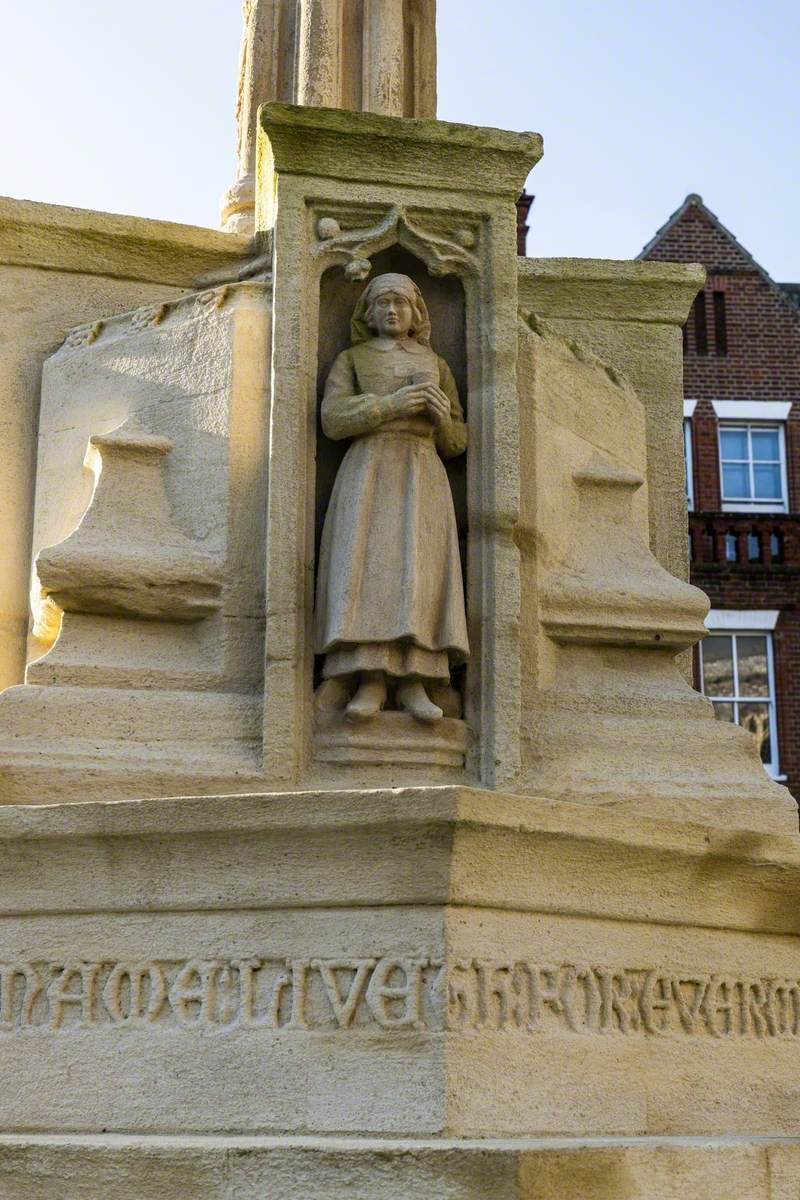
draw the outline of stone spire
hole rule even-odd
[[[243,0],[243,35],[240,61],[237,108],[238,142],[238,176],[222,201],[222,225],[229,231],[249,233],[254,229],[256,119],[259,105],[271,101],[368,111],[396,116],[436,118],[436,0]]]

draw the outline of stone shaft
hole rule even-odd
[[[238,176],[222,201],[222,224],[227,231],[254,233],[254,186],[257,109],[270,100],[371,112],[394,116],[432,118],[436,116],[436,65],[435,0],[244,0],[237,108],[238,140]]]

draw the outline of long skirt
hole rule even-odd
[[[324,672],[327,677],[380,669],[394,676],[418,675],[432,679],[449,679],[450,666],[466,660],[469,652],[456,521],[448,477],[432,438],[402,431],[380,431],[352,442],[339,469],[325,519],[320,552],[315,615],[315,651],[326,656]]]

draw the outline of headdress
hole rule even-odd
[[[429,315],[422,293],[415,283],[408,276],[398,273],[387,273],[376,277],[369,282],[356,304],[351,321],[351,340],[353,345],[366,342],[376,335],[367,323],[367,315],[370,307],[380,294],[388,291],[395,292],[404,296],[410,301],[414,315],[412,328],[415,340],[426,346],[430,345],[431,328]]]

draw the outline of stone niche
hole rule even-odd
[[[494,785],[519,773],[519,555],[512,538],[519,505],[517,400],[515,382],[518,314],[514,200],[542,148],[537,135],[512,135],[429,121],[400,121],[380,116],[269,104],[261,110],[259,227],[274,235],[272,408],[268,513],[266,655],[264,702],[264,768],[266,777],[283,788],[301,783],[350,786],[471,779]],[[454,715],[426,728],[406,714],[384,713],[355,739],[347,728],[323,728],[312,703],[316,670],[311,637],[319,529],[341,451],[321,438],[319,426],[320,385],[335,354],[347,345],[352,308],[367,279],[392,268],[415,279],[430,307],[434,348],[454,371],[469,430],[468,454],[452,463],[451,485],[459,520],[469,628],[470,664],[457,681],[464,721]]]
[[[396,708],[391,690],[387,708],[365,727],[355,727],[343,718],[341,706],[349,691],[324,684],[321,673],[323,659],[318,655],[315,660],[315,760],[332,765],[347,762],[386,768],[425,766],[462,769],[473,736],[465,716],[468,664],[459,665],[451,671],[451,686],[435,688],[435,698],[445,713],[444,721],[427,728]],[[326,269],[320,281],[317,395],[315,506],[315,579],[319,563],[319,550],[324,520],[337,472],[350,442],[332,440],[324,434],[319,414],[327,376],[337,355],[350,346],[350,320],[366,282],[349,278],[341,267]],[[433,348],[447,363],[453,373],[466,420],[469,427],[464,287],[458,275],[434,276],[420,259],[398,243],[372,256],[370,279],[388,272],[407,275],[420,287],[431,319]],[[468,593],[468,529],[467,476],[468,451],[445,462],[456,515],[462,575]]]
[[[267,404],[264,390],[268,345],[269,292],[263,281],[216,287],[74,329],[44,367],[39,428],[31,586],[34,637],[24,685],[7,690],[0,698],[0,753],[4,762],[2,799],[27,797],[35,779],[40,800],[75,794],[77,772],[85,773],[111,797],[135,788],[153,794],[217,788],[226,780],[253,780],[260,762],[264,592],[263,553],[267,473]],[[130,778],[133,763],[141,772],[134,784]]]

